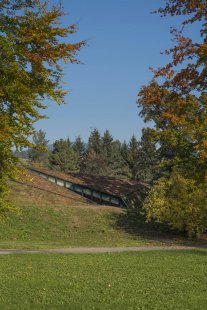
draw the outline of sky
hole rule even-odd
[[[68,39],[74,41],[87,40],[87,46],[82,49],[78,56],[82,64],[73,64],[64,65],[64,88],[70,93],[65,97],[66,104],[59,107],[56,103],[50,102],[46,111],[48,118],[37,123],[35,128],[44,130],[51,144],[57,139],[69,137],[73,142],[79,134],[86,142],[93,128],[98,128],[102,135],[107,128],[116,139],[129,141],[133,134],[140,140],[142,128],[147,126],[139,116],[139,111],[136,104],[137,94],[141,86],[149,83],[152,77],[149,67],[157,67],[165,64],[168,59],[159,53],[173,45],[172,38],[169,31],[171,26],[180,28],[181,17],[162,18],[157,14],[150,13],[165,3],[161,0],[62,0],[66,15],[62,19],[63,26],[74,23],[78,24],[78,32]],[[198,36],[198,28],[194,27],[189,30],[192,37]],[[50,4],[58,4],[56,0],[51,0]]]

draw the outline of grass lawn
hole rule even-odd
[[[176,310],[207,309],[207,251],[201,250],[193,251],[165,251],[130,253],[80,254],[55,254],[5,255],[0,257],[0,301],[1,309],[74,309],[117,309]]]
[[[0,248],[44,248],[67,247],[97,247],[126,246],[135,246],[151,244],[158,245],[163,243],[158,241],[152,240],[141,233],[128,230],[133,228],[133,223],[128,219],[123,211],[117,208],[100,206],[94,207],[87,206],[83,207],[51,206],[26,206],[20,208],[20,214],[11,214],[8,219],[0,222]]]

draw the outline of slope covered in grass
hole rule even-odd
[[[19,214],[11,214],[9,218],[2,222],[0,226],[0,248],[43,248],[66,247],[91,247],[126,246],[152,244],[159,244],[161,242],[151,241],[139,234],[135,235],[129,231],[119,227],[119,221],[125,214],[123,210],[114,207],[94,206],[77,207],[73,206],[25,206],[19,208]]]
[[[11,186],[12,190],[10,196],[11,199],[15,205],[58,205],[64,206],[71,205],[80,205],[91,204],[91,202],[83,197],[63,187],[57,185],[31,172],[27,172],[27,178],[20,182],[11,182]]]
[[[137,215],[129,210],[125,210],[114,207],[96,205],[91,203],[82,197],[68,190],[50,182],[40,177],[32,175],[32,182],[18,183],[14,182],[11,197],[13,201],[19,208],[19,214],[10,214],[8,219],[0,222],[0,248],[26,248],[30,249],[41,248],[82,247],[106,247],[127,246],[175,244],[175,243],[186,244],[185,240],[178,238],[166,229],[156,225],[147,224],[142,214]],[[205,239],[202,243],[206,243]]]
[[[22,309],[110,309],[175,310],[206,310],[207,300],[207,251],[202,251],[160,251],[155,252],[92,254],[39,254],[0,256],[0,299],[1,309]]]

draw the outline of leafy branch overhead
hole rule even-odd
[[[61,61],[73,63],[78,63],[77,54],[82,47],[86,45],[86,41],[81,41],[76,43],[72,43],[67,39],[78,30],[76,25],[62,26],[61,19],[64,13],[61,5],[54,6],[50,9],[48,1],[43,2],[38,0],[3,0],[0,4],[0,73],[1,77],[0,84],[0,176],[0,192],[5,188],[6,180],[9,176],[14,175],[17,167],[16,160],[11,154],[11,148],[20,149],[24,147],[32,147],[32,143],[29,140],[29,136],[35,133],[33,125],[36,121],[45,117],[41,111],[47,108],[43,100],[47,98],[60,104],[64,102],[64,97],[67,92],[62,87],[63,68],[61,66]]]

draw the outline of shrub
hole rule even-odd
[[[158,222],[167,222],[174,228],[180,231],[184,231],[189,237],[199,237],[206,231],[207,223],[207,193],[205,184],[200,182],[193,178],[188,176],[180,170],[174,169],[168,177],[163,177],[158,180],[152,188],[148,196],[144,202],[144,208],[147,214],[147,221],[153,219]]]

